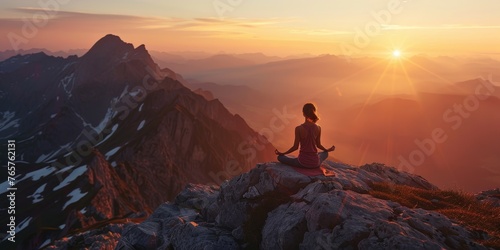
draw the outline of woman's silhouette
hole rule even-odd
[[[303,114],[305,118],[305,122],[295,128],[295,138],[293,146],[287,152],[281,152],[275,149],[275,152],[278,156],[278,161],[291,166],[303,168],[318,168],[321,164],[328,156],[328,152],[335,150],[335,146],[328,148],[323,147],[321,143],[321,127],[316,124],[319,119],[316,113],[316,108],[312,103],[308,103],[303,106]],[[300,150],[298,158],[285,156],[288,154],[293,152],[299,148],[300,143]],[[323,152],[318,153],[318,148]]]

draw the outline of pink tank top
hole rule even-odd
[[[305,167],[310,168],[314,168],[319,167],[320,162],[319,157],[317,153],[316,142],[316,136],[314,132],[317,128],[317,124],[308,123],[300,125],[305,129],[306,133],[305,137],[300,139],[300,149],[298,159],[301,164]]]

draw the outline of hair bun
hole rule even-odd
[[[305,117],[310,119],[314,122],[316,122],[320,119],[319,118],[316,113],[316,108],[314,104],[310,103],[306,103],[303,107],[303,113]]]

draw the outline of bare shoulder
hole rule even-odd
[[[297,133],[301,133],[301,132],[303,129],[304,128],[300,125],[295,127],[295,132]]]
[[[320,133],[321,135],[321,129],[320,125],[316,124],[315,134],[319,135]]]

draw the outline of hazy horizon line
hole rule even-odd
[[[224,55],[235,56],[253,54],[261,54],[267,57],[276,57],[280,59],[288,59],[311,58],[326,56],[335,56],[345,58],[351,58],[355,59],[366,58],[386,58],[391,55],[391,51],[383,52],[377,52],[358,54],[353,56],[331,53],[304,53],[283,55],[269,54],[265,52],[259,51],[231,52],[221,51],[216,52],[204,50],[159,50],[153,49],[151,50],[147,49],[147,45],[145,45],[148,52],[155,53],[165,53],[183,57],[179,54],[205,54],[198,59],[206,58],[218,55]],[[462,59],[485,58],[490,58],[500,60],[500,53],[495,52],[489,53],[458,53],[438,54],[434,53],[410,52],[405,52],[404,57],[408,58],[421,56],[424,57],[436,58],[443,57],[449,57]],[[50,48],[32,47],[33,48],[16,50],[12,49],[0,49],[0,53],[15,52],[18,54],[25,55],[21,52],[38,51],[46,51],[54,54],[61,53],[65,53],[71,55],[82,56],[90,50],[90,48],[79,48],[56,50]],[[70,54],[75,51],[81,52],[74,54]]]

